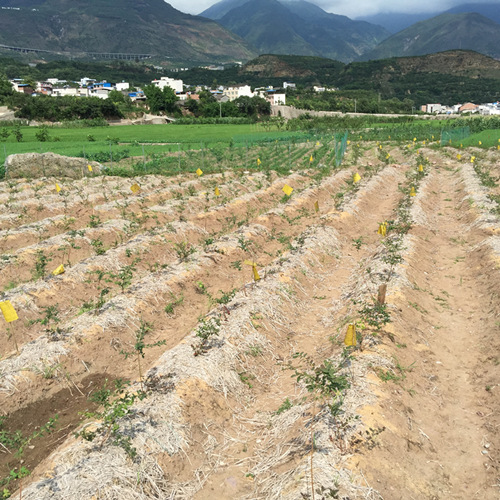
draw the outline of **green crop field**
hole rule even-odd
[[[496,147],[500,145],[500,129],[494,130],[487,130],[474,134],[473,134],[459,142],[454,140],[452,145],[458,147],[461,145],[464,147],[469,147],[473,146],[483,148],[489,148]]]
[[[48,141],[40,142],[36,136],[40,128],[27,126],[21,127],[22,141],[17,142],[12,132],[0,148],[0,155],[4,158],[10,154],[33,152],[51,152],[68,156],[90,156],[100,153],[112,153],[115,157],[132,156],[147,156],[153,154],[193,150],[197,150],[219,144],[240,146],[262,141],[302,139],[314,136],[310,133],[273,130],[256,124],[240,124],[236,125],[134,125],[111,127],[74,128],[48,127]]]

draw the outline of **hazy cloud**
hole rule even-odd
[[[449,8],[466,3],[495,3],[500,5],[500,0],[494,0],[490,2],[483,0],[407,0],[403,1],[399,0],[358,0],[354,2],[353,0],[313,0],[310,2],[318,5],[326,11],[332,13],[346,15],[352,18],[376,14],[382,12],[414,13],[429,13],[440,12]],[[168,2],[177,9],[183,12],[193,14],[198,14],[217,2],[213,0],[172,0]]]

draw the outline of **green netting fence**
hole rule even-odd
[[[341,164],[347,148],[348,133],[346,130],[343,135],[337,133],[334,137],[335,157],[335,166],[338,168]]]
[[[458,142],[462,141],[466,138],[470,136],[471,132],[470,131],[470,127],[460,127],[462,128],[447,129],[442,131],[441,136],[441,146],[448,145]]]

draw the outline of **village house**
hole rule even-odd
[[[161,77],[160,80],[153,80],[151,83],[161,89],[168,87],[172,88],[176,93],[182,93],[183,91],[183,81],[181,80],[171,78],[167,77]]]
[[[421,106],[421,111],[425,113],[445,113],[448,109],[447,107],[440,104],[428,104]]]
[[[464,104],[458,109],[459,114],[460,113],[474,113],[478,111],[478,105],[469,102]]]
[[[230,102],[240,97],[246,96],[247,97],[253,97],[254,93],[251,91],[251,87],[248,85],[239,85],[235,86],[226,87],[222,90],[222,94],[227,97]]]
[[[484,116],[496,115],[500,115],[500,102],[494,102],[496,103],[491,103],[483,104],[478,107],[478,113]]]

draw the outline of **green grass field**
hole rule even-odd
[[[263,124],[206,124],[202,125],[139,125],[96,127],[87,128],[49,127],[49,141],[41,142],[35,137],[40,128],[25,126],[20,128],[24,139],[18,143],[12,133],[0,146],[0,156],[2,163],[8,155],[31,152],[51,152],[68,156],[82,156],[108,164],[127,157],[141,159],[144,163],[162,154],[169,153],[173,156],[179,156],[202,150],[219,150],[216,156],[231,147],[238,149],[242,147],[273,143],[290,144],[320,141],[327,142],[332,138],[332,131],[323,130],[320,134],[313,130],[293,131],[270,128]],[[358,130],[350,134],[351,140],[407,141],[412,139],[433,141],[439,139],[442,125],[423,121],[416,123],[399,125],[379,123],[363,130]],[[454,147],[476,146],[488,149],[500,145],[500,130],[488,130],[453,142]]]
[[[464,147],[471,147],[490,148],[500,146],[500,129],[496,129],[494,130],[486,130],[469,136],[461,141],[454,141],[452,146],[460,147],[461,144]]]
[[[136,125],[105,127],[77,128],[49,127],[49,140],[41,143],[36,137],[39,127],[20,127],[23,138],[21,142],[17,142],[12,134],[7,139],[0,148],[0,155],[4,159],[7,155],[31,152],[51,152],[68,156],[84,156],[111,151],[118,157],[126,151],[129,156],[149,156],[153,154],[201,149],[219,144],[241,146],[261,141],[304,139],[312,134],[299,131],[294,132],[265,129],[261,124],[240,124],[236,125]]]

